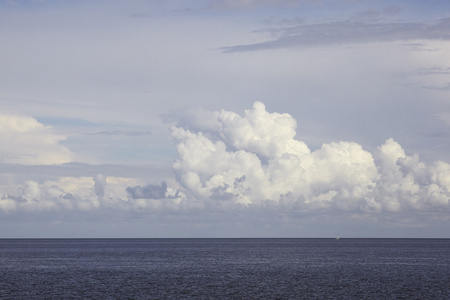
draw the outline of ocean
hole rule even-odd
[[[441,299],[450,299],[450,239],[345,239],[241,239],[0,239],[0,299]]]

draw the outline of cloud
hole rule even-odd
[[[37,181],[28,180],[16,186],[16,190],[8,193],[0,193],[0,210],[7,214],[26,212],[41,212],[64,211],[74,213],[87,212],[100,213],[104,211],[149,212],[166,210],[175,211],[185,208],[182,203],[186,198],[185,194],[179,190],[177,183],[171,183],[171,187],[164,181],[161,185],[151,184],[146,184],[140,179],[104,175],[100,173],[92,177],[60,177],[55,180],[47,180],[41,183]],[[5,191],[5,185],[0,190]]]
[[[434,66],[436,67],[426,68],[421,68],[417,70],[412,74],[416,75],[449,75],[450,73],[450,67],[438,66]]]
[[[143,198],[148,199],[161,199],[166,197],[167,188],[167,184],[164,182],[162,182],[161,185],[156,185],[150,184],[143,187],[139,186],[131,187],[126,188],[127,191],[133,199],[139,199]]]
[[[219,10],[225,9],[229,10],[240,9],[254,9],[259,7],[272,6],[290,6],[297,5],[305,0],[218,0],[213,2],[210,6],[211,9],[221,9]]]
[[[92,133],[88,133],[88,135],[97,135],[116,136],[129,136],[133,137],[150,135],[152,134],[151,131],[147,130],[143,131],[135,130],[110,130],[108,131],[101,131]]]
[[[428,166],[419,160],[418,155],[408,156],[400,145],[390,138],[373,153],[364,150],[361,145],[351,142],[341,142],[325,144],[318,150],[311,151],[305,143],[295,139],[297,122],[288,114],[268,113],[262,103],[256,102],[252,109],[246,110],[244,117],[230,111],[223,111],[210,114],[216,116],[215,122],[204,123],[201,129],[199,123],[193,120],[195,130],[189,129],[187,118],[183,119],[184,127],[176,126],[172,128],[172,135],[176,142],[179,156],[173,167],[180,184],[196,198],[210,205],[221,208],[228,208],[233,206],[254,207],[282,207],[306,211],[321,209],[373,213],[387,211],[448,209],[450,196],[450,164],[443,162],[436,162]]]
[[[150,14],[146,13],[134,13],[129,16],[132,18],[146,18],[150,17]]]
[[[355,16],[356,19],[364,20],[373,19],[377,19],[383,16],[394,16],[400,14],[403,10],[403,8],[399,6],[393,5],[391,6],[390,6],[380,10],[372,8],[367,9],[363,11],[358,12]]]
[[[439,120],[447,126],[450,126],[450,113],[444,112],[439,112],[441,113],[437,113],[436,116]],[[445,137],[449,137],[450,135],[449,131],[444,134]]]
[[[105,176],[101,174],[98,174],[93,178],[94,182],[94,191],[97,197],[102,200],[105,193],[106,178]]]
[[[45,126],[32,117],[27,116],[23,116],[0,114],[0,161],[6,163],[13,163],[31,165],[49,165],[66,163],[72,161],[72,153],[64,146],[60,144],[66,137],[53,133],[51,127]]]
[[[4,194],[0,194],[0,209],[6,212],[19,211],[58,211],[62,210],[71,211],[90,211],[108,208],[123,210],[128,210],[133,208],[134,203],[128,201],[125,190],[126,186],[140,182],[139,180],[116,177],[107,177],[101,174],[91,177],[61,177],[56,180],[48,180],[42,183],[35,181],[26,181],[18,186],[16,193]]]
[[[56,181],[47,181],[41,184],[35,181],[27,181],[17,187],[17,192],[15,195],[11,194],[2,194],[0,198],[0,208],[8,213],[12,211],[42,211],[71,210],[75,209],[82,210],[89,210],[94,207],[98,207],[98,202],[96,198],[91,196],[91,188],[92,178],[73,178],[67,177]]]
[[[274,211],[296,213],[348,213],[358,215],[410,212],[447,212],[450,207],[450,164],[441,161],[426,163],[420,160],[417,154],[410,155],[392,138],[388,139],[372,153],[367,151],[358,143],[346,141],[327,143],[313,151],[303,142],[297,139],[297,121],[287,113],[267,112],[264,103],[256,102],[242,116],[232,111],[212,111],[200,110],[197,114],[192,111],[171,128],[171,134],[176,143],[178,157],[172,166],[176,178],[163,181],[159,184],[150,184],[138,179],[99,174],[89,177],[61,177],[41,182],[28,180],[19,185],[14,193],[9,186],[0,196],[0,209],[5,213],[40,211],[121,211],[141,213],[168,212],[228,211],[267,212]],[[197,116],[208,116],[207,120],[199,121]],[[170,115],[172,121],[180,112]]]
[[[450,90],[450,82],[447,83],[442,86],[422,86],[423,88],[428,89],[435,90],[446,91]]]
[[[403,8],[399,6],[395,5],[390,5],[392,6],[387,7],[382,10],[383,13],[387,15],[396,15],[402,12],[403,10]]]
[[[298,25],[299,26],[267,30],[277,37],[272,40],[259,43],[244,45],[240,45],[221,48],[225,52],[234,52],[251,51],[293,47],[302,48],[330,46],[336,45],[349,44],[398,41],[419,40],[423,39],[428,40],[450,40],[450,18],[438,20],[435,24],[430,25],[421,23],[371,23],[351,21],[342,21],[326,23]]]

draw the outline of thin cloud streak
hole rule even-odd
[[[298,26],[278,29],[270,29],[266,30],[279,37],[269,41],[259,43],[226,47],[220,48],[226,53],[238,52],[265,50],[283,48],[304,48],[367,43],[372,43],[415,40],[450,40],[450,18],[438,20],[436,24],[430,25],[419,23],[370,23],[350,21],[346,21]]]
[[[288,7],[297,6],[301,3],[306,1],[304,0],[218,0],[207,6],[207,9],[220,10],[235,10],[250,9],[254,9],[262,7]]]
[[[148,130],[144,131],[132,130],[111,130],[107,131],[102,131],[90,133],[87,134],[90,135],[97,135],[116,136],[132,136],[130,137],[137,136],[135,137],[142,136],[150,135],[153,133],[152,132]]]

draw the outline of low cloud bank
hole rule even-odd
[[[100,173],[93,177],[63,177],[55,181],[47,181],[40,183],[33,181],[27,181],[19,186],[16,194],[0,193],[0,209],[7,213],[42,211],[56,211],[60,210],[75,211],[118,210],[129,211],[156,210],[177,210],[180,205],[180,201],[183,200],[183,194],[168,187],[164,181],[161,186],[155,185],[149,185],[142,187],[143,181],[138,179],[119,177],[107,177]]]

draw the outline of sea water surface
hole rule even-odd
[[[0,299],[450,299],[450,239],[341,239],[333,239],[0,239]]]

